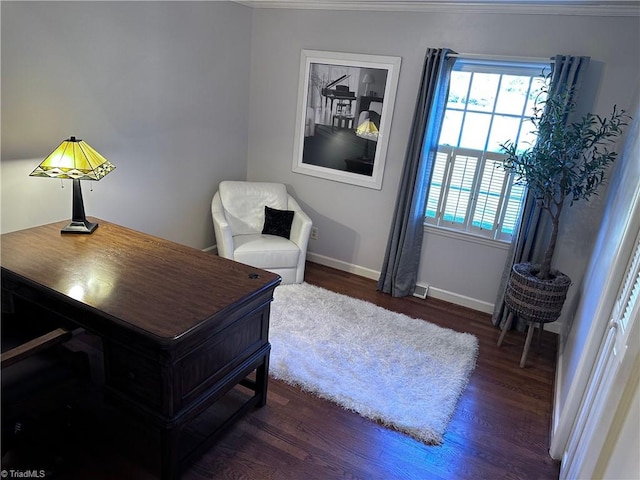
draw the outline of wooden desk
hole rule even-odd
[[[281,280],[277,275],[100,220],[100,227],[91,235],[61,234],[62,222],[1,235],[1,269],[3,294],[18,296],[56,312],[76,324],[102,337],[105,363],[105,393],[119,406],[161,430],[161,475],[164,480],[178,478],[182,469],[204,451],[221,431],[252,407],[264,405],[266,401],[270,345],[268,341],[269,312],[274,290]],[[187,452],[182,452],[180,438],[189,423],[240,383],[250,388],[253,394],[220,428],[210,433],[199,446]],[[247,376],[256,371],[255,381],[248,381]]]

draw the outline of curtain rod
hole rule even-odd
[[[511,56],[489,55],[476,54],[458,53],[452,53],[447,55],[447,56],[455,58],[466,59],[487,60],[500,61],[515,61],[533,63],[554,63],[555,60],[552,58],[534,57],[519,57]]]

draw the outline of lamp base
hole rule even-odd
[[[72,217],[71,222],[61,230],[61,233],[68,233],[91,234],[97,228],[98,224],[90,222],[86,219],[82,194],[80,180],[78,179],[73,179]]]
[[[98,223],[92,223],[85,219],[84,221],[78,221],[72,220],[68,225],[61,229],[61,233],[87,234],[91,234],[98,227]]]

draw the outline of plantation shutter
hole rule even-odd
[[[506,240],[511,240],[515,226],[518,222],[520,215],[522,200],[525,195],[525,186],[516,184],[509,182],[508,187],[509,189],[505,198],[509,198],[504,209],[504,213],[499,235],[498,238]]]
[[[448,184],[443,211],[443,221],[448,223],[452,228],[464,228],[471,206],[471,195],[477,170],[480,162],[480,158],[477,151],[472,151],[464,149],[457,149],[453,152],[453,156],[450,160],[451,165],[448,174],[447,184]]]
[[[499,215],[502,205],[502,199],[505,192],[509,175],[501,167],[502,164],[501,155],[492,154],[487,151],[483,165],[478,192],[475,202],[472,221],[472,229],[485,230],[489,232],[493,235],[498,226],[498,221]]]
[[[446,169],[448,164],[449,157],[451,150],[446,151],[441,149],[439,149],[436,154],[433,170],[431,183],[428,194],[426,214],[427,220],[430,223],[436,223],[437,214],[440,210],[440,206],[442,201],[442,192],[447,190],[444,185]]]
[[[628,341],[629,328],[632,312],[640,296],[640,234],[635,245],[634,252],[623,283],[620,294],[614,307],[614,312],[612,318],[612,322],[617,325],[618,333],[616,347],[618,355]]]

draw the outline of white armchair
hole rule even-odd
[[[367,110],[362,111],[359,116],[357,126],[361,125],[364,121],[369,120],[373,121],[377,128],[380,129],[380,117],[382,114],[382,102],[378,101],[371,101],[369,105]]]
[[[303,283],[304,273],[307,249],[312,223],[311,219],[301,209],[298,203],[287,192],[285,184],[257,182],[223,181],[213,198],[211,208],[218,253],[220,256],[276,273],[282,277],[282,284]],[[265,226],[265,206],[278,211],[294,211],[289,238],[277,235],[262,233]]]

